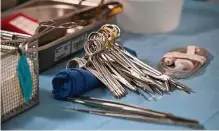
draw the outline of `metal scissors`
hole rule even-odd
[[[67,62],[66,67],[66,69],[75,68],[84,68],[89,71],[94,75],[102,82],[107,86],[108,86],[108,84],[104,77],[102,77],[102,75],[94,69],[90,68],[92,67],[87,66],[87,60],[83,58],[79,58],[77,57]]]
[[[77,27],[77,24],[74,22],[69,22],[58,25],[56,25],[55,21],[52,20],[48,21],[41,22],[35,31],[35,34],[26,39],[24,39],[24,40],[20,46],[18,47],[22,50],[28,51],[32,51],[32,49],[29,50],[29,46],[30,47],[34,46],[35,43],[33,42],[37,41],[41,36],[49,35],[47,34],[51,32],[51,31],[55,31],[55,29],[59,29],[59,32],[63,31],[67,31],[65,30]],[[13,54],[16,51],[12,51]]]
[[[112,93],[115,97],[118,97],[119,94],[118,93],[114,87],[112,87],[111,82],[110,84],[104,76],[103,78],[103,75],[94,68],[93,68],[89,65],[88,67],[88,63],[89,64],[87,60],[83,58],[77,58],[77,57],[69,61],[68,62],[66,66],[66,69],[73,68],[84,68],[89,71],[101,81]]]
[[[133,62],[145,70],[146,71],[144,71],[147,75],[162,81],[164,82],[166,86],[166,90],[169,91],[170,91],[170,86],[171,84],[178,88],[179,89],[188,93],[193,92],[194,92],[193,90],[188,87],[180,83],[175,80],[164,74],[163,74],[157,70],[148,65],[144,63],[134,56],[125,50],[121,48],[118,44],[119,43],[115,44],[116,46],[120,48],[122,52],[132,59],[131,61]]]
[[[100,66],[100,70],[99,70],[102,74],[110,83],[111,84],[112,84],[114,89],[118,92],[118,94],[117,98],[121,98],[125,96],[127,93],[127,92],[123,86],[117,81],[115,77],[114,78],[111,71],[110,73],[110,70],[105,66],[108,66],[104,64],[107,64],[99,57],[100,58],[96,58],[96,62],[97,60]]]
[[[131,75],[135,76],[140,79],[142,79],[140,75],[139,77],[139,74],[143,75],[143,72],[139,69],[130,61],[126,58],[123,53],[118,51],[120,50],[112,49],[111,51],[108,47],[108,55],[105,53],[101,55],[104,60],[104,58],[109,58],[109,54],[110,52],[110,56],[114,56],[111,58],[113,59],[119,63],[120,63],[120,65],[126,68],[126,71],[129,71]],[[111,66],[111,65],[106,62],[105,62],[106,64],[112,72],[114,77],[123,84],[130,89],[135,92],[139,94],[139,93],[135,87],[134,87],[117,72]],[[113,25],[108,25],[108,24],[104,26],[102,26],[100,31],[102,31],[104,33],[103,36],[106,36],[107,32],[111,35],[112,39],[115,36],[119,36],[120,32],[119,28],[118,27]],[[100,35],[97,33],[92,33],[92,35],[90,36]],[[148,81],[150,80],[146,79],[148,83]],[[159,86],[162,86],[158,84],[156,84]],[[156,90],[160,92],[160,90],[157,90],[156,88]],[[110,59],[107,60],[110,62]],[[106,57],[103,57],[105,55]],[[92,37],[87,37],[90,38]],[[110,44],[112,43],[111,41]],[[93,38],[95,38],[94,36]],[[108,39],[107,37],[106,39]],[[107,61],[106,59],[105,61]],[[154,85],[154,82],[153,83]]]
[[[125,57],[123,53],[119,50],[115,48],[112,47],[114,46],[110,46],[110,48],[105,48],[108,49],[108,53],[110,53],[112,57],[113,56],[114,56],[114,60],[115,60],[124,66],[125,66],[130,69],[134,70],[139,73],[142,73],[141,70],[140,70],[130,61]],[[103,26],[102,26],[100,30],[99,31],[101,34],[102,32],[104,37],[107,31],[109,35],[107,38],[106,38],[108,42],[103,43],[106,45],[103,47],[109,47],[109,45],[113,45],[115,42],[116,37],[119,37],[120,35],[120,29],[115,25],[107,24]],[[112,48],[114,49],[109,49]]]
[[[52,32],[50,31],[55,31],[55,29],[59,29],[59,32],[63,31],[67,31],[65,30],[77,27],[77,24],[74,22],[70,22],[59,24],[61,25],[56,24],[56,22],[52,20],[48,20],[50,21],[46,21],[39,23],[39,25],[35,31],[35,34],[27,40],[28,45],[29,44],[35,41],[42,36],[48,35],[48,33]]]
[[[132,91],[138,94],[140,94],[139,90],[136,88],[123,77],[122,78],[122,74],[121,76],[120,74],[116,69],[112,62],[110,62],[110,59],[111,60],[109,56],[105,55],[106,56],[102,58],[105,58],[105,61],[109,61],[109,63],[108,62],[104,62],[108,67],[111,71],[114,78],[116,79]]]
[[[73,22],[69,22],[60,24],[56,24],[56,22],[52,20],[48,21],[46,21],[39,23],[39,25],[36,31],[38,36],[38,37],[46,34],[55,29],[65,29],[65,30],[74,28],[78,26],[77,23]]]
[[[88,61],[92,63],[97,71],[100,72],[101,75],[103,75],[109,84],[110,85],[109,89],[110,88],[114,96],[118,97],[116,98],[121,98],[125,96],[127,93],[127,92],[120,84],[111,74],[109,71],[102,62],[101,56],[99,55],[103,50],[104,46],[103,41],[99,41],[98,39],[90,39],[85,43],[84,48],[84,49],[86,53],[89,57],[88,56]]]

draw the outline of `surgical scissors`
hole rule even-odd
[[[186,86],[180,83],[170,78],[170,77],[163,74],[157,70],[146,64],[142,62],[120,47],[117,43],[114,44],[118,47],[120,48],[113,48],[116,49],[121,49],[116,51],[118,52],[116,52],[114,50],[114,54],[117,59],[117,62],[123,63],[124,66],[124,64],[129,65],[129,70],[131,67],[132,71],[133,69],[139,73],[141,73],[141,72],[136,66],[132,64],[133,62],[144,69],[149,71],[151,72],[143,72],[146,74],[153,77],[154,78],[158,79],[163,81],[166,87],[166,91],[170,91],[170,83],[174,84],[177,88],[182,90],[188,93],[192,92],[193,91]],[[102,30],[108,30],[106,31],[111,32],[110,34],[112,35],[111,39],[114,39],[120,35],[120,29],[115,25],[111,25],[107,24],[101,27]],[[130,63],[128,59],[124,60],[125,57],[120,57],[124,55],[122,54],[123,53],[132,59]],[[121,55],[117,55],[119,51],[121,50],[123,52],[121,53],[120,54]],[[118,61],[118,57],[121,60],[119,61]],[[154,74],[156,75],[153,75]]]
[[[112,90],[111,90],[115,97],[120,98],[124,97],[127,93],[127,92],[116,79],[112,76],[110,72],[102,62],[103,62],[103,59],[101,59],[101,55],[100,55],[104,48],[104,45],[105,39],[103,39],[103,35],[102,35],[99,33],[92,33],[92,35],[89,35],[88,40],[85,44],[84,47],[84,49],[86,53],[89,57],[89,61],[93,64],[97,71],[101,73],[99,74],[102,74],[111,86],[114,89]],[[93,39],[95,38],[102,38],[100,39]]]
[[[65,30],[74,28],[78,26],[75,22],[71,22],[63,23],[59,25],[60,24],[56,24],[56,22],[52,20],[48,20],[50,21],[46,21],[39,23],[39,25],[35,32],[35,36],[34,34],[35,37],[30,37],[33,39],[29,39],[32,41],[35,40],[35,39],[47,34],[52,31],[56,29],[60,29],[64,30],[63,29]]]
[[[115,66],[111,63],[113,62],[106,62],[107,60],[110,61],[110,60],[109,56],[105,55],[106,56],[102,58],[105,58],[105,62],[104,62],[112,72],[113,77],[115,78],[124,85],[132,91],[138,94],[140,94],[139,90],[132,85],[125,79],[123,79],[125,78],[121,76],[114,67]]]
[[[67,62],[66,69],[74,68],[78,67],[76,68],[84,68],[89,71],[98,78],[101,82],[107,86],[109,86],[109,84],[107,82],[103,76],[102,78],[102,75],[94,69],[90,68],[92,67],[87,66],[88,64],[87,60],[83,58],[79,58],[77,57]]]
[[[136,77],[141,79],[143,78],[139,78],[145,76],[144,73],[144,72],[137,67],[133,62],[126,58],[124,53],[120,51],[121,50],[115,47],[117,46],[111,46],[111,50],[109,47],[108,50],[108,54],[109,52],[112,57],[113,55],[112,59],[113,59],[119,63],[121,63],[119,64],[125,68],[127,69],[125,70],[130,72],[130,75],[136,76],[137,74],[141,76]],[[101,27],[102,30],[107,30],[107,32],[110,32],[111,36],[110,38],[115,39],[114,37],[118,37],[120,35],[120,31],[118,27],[114,25],[111,25],[107,24]],[[163,90],[165,90],[163,86],[163,85],[160,84],[155,81],[152,80],[147,77],[145,77],[147,81],[145,82],[149,82],[149,81]],[[169,87],[168,81],[166,82],[165,80],[165,85],[166,85],[168,89]],[[112,45],[112,42],[109,44]],[[158,91],[160,90],[155,89]],[[105,33],[104,31],[103,33]]]
[[[156,78],[165,82],[169,81],[170,82],[170,83],[167,83],[166,82],[167,91],[169,91],[170,85],[168,84],[172,83],[171,84],[175,85],[177,88],[188,93],[193,92],[192,89],[191,89],[188,87],[180,83],[175,80],[164,74],[163,74],[157,70],[148,65],[144,63],[134,56],[128,52],[118,45],[118,44],[119,43],[115,44],[118,48],[120,48],[122,52],[132,59],[132,61],[138,65],[142,68],[146,70],[146,71],[150,71],[152,73],[147,72],[147,76],[148,75],[152,77]],[[152,75],[153,74],[155,75]]]

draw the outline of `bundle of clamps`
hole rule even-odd
[[[117,43],[116,39],[120,36],[120,30],[118,26],[111,24],[104,24],[97,32],[93,32],[89,34],[88,39],[84,45],[85,55],[82,59],[77,57],[71,60],[67,64],[67,68],[73,68],[78,67],[87,69],[89,71],[99,79],[110,91],[116,98],[122,98],[126,96],[128,92],[127,92],[126,88],[138,94],[143,94],[143,91],[147,93],[155,93],[162,94],[172,92],[175,88],[188,93],[194,92],[190,88],[180,83],[166,75],[146,64],[133,55],[127,51]]]

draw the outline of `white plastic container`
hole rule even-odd
[[[183,0],[117,0],[124,4],[124,9],[123,13],[119,14],[117,18],[118,25],[125,30],[134,33],[163,33],[168,32],[173,30],[178,26],[180,22],[180,18],[182,10],[183,4]]]

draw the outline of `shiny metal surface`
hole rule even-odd
[[[47,21],[57,17],[63,16],[64,14],[75,11],[77,9],[73,6],[65,5],[44,5],[42,6],[37,6],[24,8],[16,11],[16,13],[22,13],[30,17],[38,20],[38,22]]]
[[[70,108],[65,106],[64,108],[77,111],[81,111],[87,113],[95,114],[99,115],[115,117],[128,119],[130,120],[134,120],[162,124],[168,124],[184,126],[190,127],[192,128],[203,129],[203,125],[200,124],[198,120],[185,118],[178,116],[176,116],[171,113],[169,113],[161,112],[149,109],[126,104],[110,100],[102,99],[91,97],[79,97],[77,98],[68,98],[67,102],[68,101],[76,103],[78,103],[86,105],[90,107],[95,107],[99,109],[100,110],[96,110],[77,108]]]
[[[21,13],[22,13],[29,16],[30,17],[38,20],[39,22],[46,21],[62,16],[68,13],[73,12],[76,10],[86,7],[87,6],[79,5],[78,6],[79,0],[65,1],[45,0],[32,0],[28,2],[27,2],[9,10],[5,12],[3,12],[1,17],[4,18],[12,14]]]
[[[1,40],[9,40],[22,39],[26,39],[32,36],[24,34],[13,32],[2,30],[0,30],[1,36]]]
[[[88,60],[84,64],[88,62],[91,64],[87,65],[86,68],[92,66],[93,69],[100,74],[101,74],[104,80],[103,82],[112,94],[116,98],[120,99],[124,97],[128,94],[126,90],[127,88],[132,91],[140,95],[140,94],[145,95],[139,90],[143,90],[161,95],[170,93],[174,89],[176,88],[173,84],[180,87],[176,87],[179,89],[186,92],[190,94],[192,92],[189,88],[178,82],[176,82],[168,76],[163,74],[156,74],[153,72],[159,72],[155,69],[138,59],[138,58],[127,51],[116,42],[116,38],[118,38],[120,34],[120,30],[118,26],[115,25],[105,24],[96,32],[91,32],[88,36],[87,40],[84,45],[85,54],[86,55],[82,58]],[[101,79],[95,74],[96,77],[102,81],[102,77]],[[67,65],[69,66],[70,61]]]

